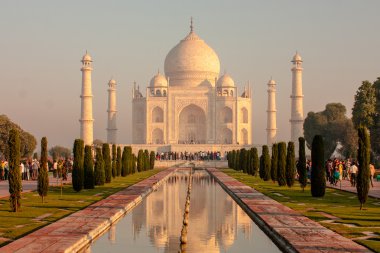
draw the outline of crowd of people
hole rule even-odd
[[[168,152],[156,153],[156,160],[160,161],[163,160],[186,160],[190,161],[197,160],[220,160],[222,159],[221,154],[220,152],[204,151],[200,151],[198,152],[193,152],[195,153],[189,152]]]
[[[48,160],[48,171],[53,172],[53,177],[62,177],[63,181],[67,180],[67,175],[72,169],[73,162],[72,159],[58,159],[54,160]],[[20,164],[20,171],[22,180],[37,180],[40,167],[40,162],[36,159],[23,159]],[[8,162],[3,159],[0,163],[0,180],[8,180],[9,168]]]

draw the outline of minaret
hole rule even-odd
[[[111,79],[108,84],[109,88],[108,89],[108,111],[107,109],[108,114],[107,135],[107,143],[112,144],[116,144],[117,140],[116,114],[117,113],[116,106],[116,81],[113,79]]]
[[[303,115],[303,104],[302,81],[302,70],[303,72],[302,64],[302,60],[301,56],[297,52],[293,58],[292,62],[294,67],[291,69],[292,73],[292,84],[291,107],[291,120],[290,118],[291,126],[291,141],[298,144],[298,138],[304,136],[303,131],[304,116]]]
[[[92,65],[92,59],[90,55],[86,52],[87,53],[83,56],[82,61],[82,69],[81,67],[82,75],[82,92],[80,97],[81,99],[81,108],[80,129],[80,137],[84,142],[85,145],[93,145],[93,121],[94,121],[92,113],[92,83],[91,79]]]
[[[277,129],[276,122],[276,84],[275,82],[272,78],[268,83],[268,91],[267,89],[268,95],[267,116],[267,144],[268,146],[272,146],[272,144],[276,142]]]

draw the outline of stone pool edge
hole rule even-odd
[[[105,198],[85,208],[55,222],[12,242],[0,248],[1,252],[7,253],[12,252],[77,252],[82,250],[87,246],[95,239],[106,231],[117,221],[141,202],[143,198],[150,194],[169,178],[171,174],[179,168],[172,167],[158,173]]]
[[[269,236],[281,251],[290,253],[297,252],[356,252],[367,253],[372,252],[367,248],[324,227],[318,223],[285,206],[226,174],[215,168],[204,168],[240,206],[262,230],[268,236]]]

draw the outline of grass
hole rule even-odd
[[[352,239],[376,252],[380,252],[380,206],[374,204],[380,204],[380,200],[369,197],[363,211],[359,209],[360,206],[356,194],[346,192],[330,188],[326,188],[326,195],[322,198],[315,198],[311,197],[310,189],[309,185],[303,193],[297,182],[292,188],[286,187],[281,187],[271,181],[264,182],[258,177],[254,177],[243,173],[243,172],[230,169],[222,169],[223,172],[247,185],[252,187],[273,199],[293,209],[298,211],[309,218],[318,222],[322,225],[348,238]],[[355,238],[366,236],[362,232],[372,232],[376,234],[376,237],[368,240],[356,239]],[[338,218],[334,223],[324,223],[320,221],[330,219],[322,215],[326,213],[332,215]],[[347,227],[346,223],[352,225]]]
[[[30,192],[22,194],[21,211],[16,213],[10,211],[9,202],[8,197],[0,199],[0,237],[6,238],[12,240],[19,238],[40,228],[56,221],[66,216],[84,208],[104,198],[157,173],[163,169],[155,169],[130,175],[126,177],[118,177],[113,179],[111,183],[102,186],[98,186],[94,189],[83,190],[79,192],[75,192],[72,188],[71,184],[63,186],[63,196],[60,195],[60,187],[50,187],[48,195],[45,199],[45,203],[42,203],[40,198],[37,192]],[[4,242],[0,242],[1,247],[11,241],[4,239]],[[45,214],[47,217],[40,219],[35,219]]]

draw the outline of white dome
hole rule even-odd
[[[217,87],[235,87],[235,84],[232,78],[229,74],[225,74],[219,78],[217,82]]]
[[[292,62],[301,61],[302,63],[302,59],[298,52],[297,51],[293,58]]]
[[[166,86],[164,87],[168,86],[168,83],[166,78],[158,72],[151,80],[150,83],[150,87],[159,87]]]
[[[82,57],[82,61],[92,61],[92,57],[86,52],[86,54]]]
[[[205,83],[205,82],[212,86],[215,79],[219,76],[220,64],[218,56],[213,49],[206,44],[194,31],[190,31],[190,33],[173,48],[169,52],[166,57],[164,66],[165,70],[165,74],[170,80],[170,86],[180,86],[195,87]]]

